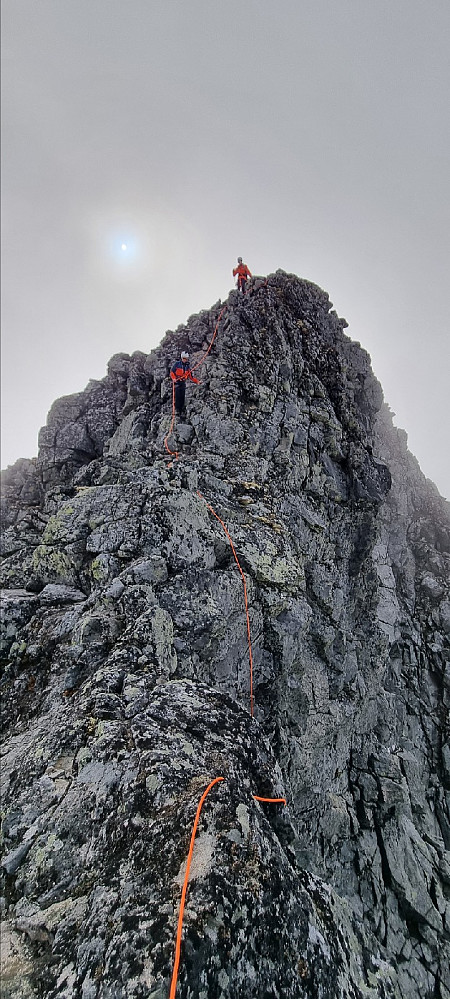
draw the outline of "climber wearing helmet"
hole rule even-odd
[[[246,264],[242,263],[242,257],[238,257],[238,266],[233,269],[233,276],[237,276],[237,285],[239,290],[245,295],[247,279],[252,276],[252,275]]]
[[[181,416],[185,406],[185,396],[186,380],[189,379],[195,383],[200,384],[197,378],[193,376],[189,361],[189,353],[183,350],[181,353],[181,360],[177,361],[173,364],[169,375],[175,384],[175,411],[177,416]]]

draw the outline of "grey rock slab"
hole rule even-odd
[[[39,598],[40,603],[49,604],[54,604],[58,605],[83,601],[86,599],[86,594],[79,590],[72,587],[54,584],[48,584],[40,591]]]
[[[6,856],[2,862],[2,865],[8,874],[10,875],[14,874],[26,856],[31,846],[31,842],[24,842],[18,847]]]
[[[165,559],[161,556],[155,554],[146,559],[141,560],[132,564],[127,571],[127,579],[130,578],[135,582],[141,582],[153,584],[166,582],[168,575],[168,571]]]

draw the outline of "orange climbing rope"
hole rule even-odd
[[[169,999],[175,999],[180,959],[184,911],[191,864],[198,825],[204,801],[211,790],[217,783],[224,781],[225,777],[217,777],[211,781],[199,800],[192,830],[181,896],[177,927],[175,949],[174,964],[171,982]],[[245,609],[246,613],[250,671],[250,713],[253,718],[253,661],[246,580],[231,537],[225,524],[213,508],[206,500],[198,490],[197,495],[204,501],[207,507],[221,525],[228,539],[243,582]],[[175,419],[175,381],[172,385],[172,413],[170,427],[164,441],[165,447],[168,453],[177,460],[179,456],[178,451],[172,451],[169,446],[168,440],[173,430]],[[216,337],[221,319],[227,308],[226,304],[220,311],[213,333],[211,341],[206,351],[191,371],[195,371],[203,362],[209,353]],[[255,801],[274,804],[276,803],[286,805],[286,797],[271,798],[253,795]],[[267,278],[264,285],[267,286]]]
[[[185,902],[190,869],[193,853],[195,839],[199,820],[203,804],[207,796],[214,785],[225,780],[225,777],[218,777],[212,780],[202,795],[199,801],[192,831],[183,884],[177,928],[175,952],[174,964],[171,983],[169,999],[175,999],[181,950],[181,942]],[[268,803],[282,803],[286,805],[286,798],[269,798],[252,795],[255,800]]]
[[[213,336],[207,350],[200,359],[194,366],[191,370],[194,371],[201,365],[209,353],[211,349],[217,334],[220,321],[227,308],[226,304],[220,312],[214,329]]]
[[[178,458],[178,451],[172,451],[168,444],[168,439],[171,434],[173,430],[174,423],[175,417],[175,383],[173,380],[172,385],[172,415],[170,427],[167,435],[164,440],[164,442],[167,452],[177,460]]]
[[[286,798],[282,797],[278,798],[271,798],[261,797],[257,795],[253,795],[253,798],[257,801],[268,803],[283,803],[285,806],[287,803]]]
[[[169,999],[174,999],[176,990],[181,947],[181,940],[183,924],[183,917],[189,874],[197,828],[203,804],[208,794],[214,785],[226,779],[222,777],[218,777],[212,780],[202,795],[198,804],[196,815],[194,821],[191,837],[183,885],[180,906],[177,929],[174,965],[171,983],[170,994]]]
[[[197,489],[197,495],[203,500],[210,511],[220,523],[228,539],[238,568],[243,581],[244,593],[244,599],[247,623],[247,628],[249,655],[250,675],[250,713],[252,717],[254,713],[253,708],[253,662],[251,638],[249,613],[248,612],[248,605],[247,590],[245,576],[242,569],[231,537],[225,524],[212,507]]]

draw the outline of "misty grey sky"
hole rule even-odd
[[[450,498],[450,423],[448,301],[450,246],[449,178],[450,174],[450,0],[222,0],[3,0],[3,465],[35,454],[37,433],[53,400],[105,375],[108,358],[117,351],[151,350],[169,329],[228,294],[233,282],[231,271],[238,253],[258,275],[282,268],[314,281],[328,292],[338,313],[350,322],[348,333],[368,350],[387,399],[425,473]]]

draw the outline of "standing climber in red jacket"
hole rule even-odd
[[[246,264],[243,263],[241,257],[238,257],[238,266],[233,269],[233,276],[237,276],[237,285],[239,290],[244,294],[245,294],[247,278],[252,277],[252,275]]]
[[[177,416],[181,416],[185,407],[185,396],[186,380],[189,379],[199,385],[199,380],[193,376],[190,365],[188,352],[182,350],[181,355],[181,360],[174,363],[171,368],[170,375],[171,379],[175,382],[175,411]]]

